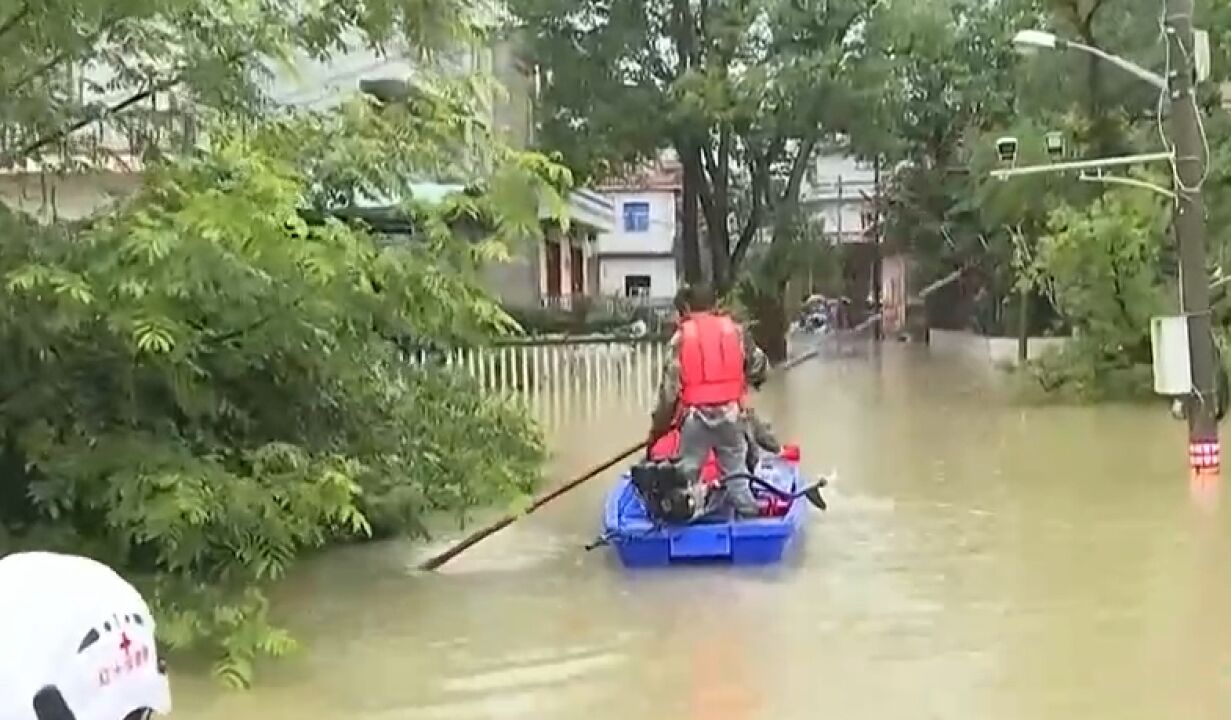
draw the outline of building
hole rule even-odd
[[[549,221],[546,206],[539,211],[544,219],[544,239],[511,249],[511,259],[484,267],[485,284],[507,305],[522,307],[536,306],[571,307],[576,298],[598,295],[597,234],[615,229],[615,206],[604,195],[584,189],[575,189],[568,199],[569,224],[567,230]],[[534,109],[539,79],[538,69],[519,53],[515,38],[504,38],[486,47],[459,52],[440,60],[444,69],[461,74],[479,72],[492,75],[506,92],[486,99],[490,125],[507,144],[517,149],[529,148],[534,140]],[[360,50],[320,63],[302,59],[295,81],[289,74],[280,76],[275,98],[289,104],[336,102],[358,88],[360,82],[391,83],[415,76],[416,68],[405,56],[379,56],[369,50]]]
[[[679,266],[677,251],[680,232],[679,201],[682,191],[682,167],[671,156],[666,155],[625,179],[604,185],[602,191],[611,198],[616,210],[615,229],[598,235],[599,290],[602,295],[634,299],[652,304],[664,304],[673,298],[678,288]]]
[[[81,218],[97,213],[108,204],[135,191],[140,185],[143,152],[150,144],[191,149],[198,141],[191,115],[176,109],[174,93],[159,93],[150,97],[139,110],[155,118],[139,131],[101,122],[75,135],[95,147],[77,160],[104,159],[89,169],[58,176],[32,161],[18,167],[0,168],[0,201],[46,221]],[[546,239],[514,249],[511,261],[484,268],[487,285],[508,305],[568,304],[572,297],[597,294],[597,234],[615,229],[615,211],[610,199],[580,188],[568,198],[569,230],[547,223],[548,209],[542,208]],[[379,87],[413,78],[420,70],[408,52],[379,54],[364,47],[319,62],[304,56],[295,59],[293,71],[276,72],[268,91],[275,104],[323,111],[366,87]],[[507,92],[487,99],[490,125],[514,148],[526,148],[533,142],[534,124],[533,111],[538,72],[518,55],[514,41],[503,40],[486,47],[457,52],[441,60],[444,71],[462,73],[478,71],[492,74]],[[107,103],[112,98],[86,98]],[[0,151],[5,136],[0,132]]]
[[[909,257],[889,248],[894,253],[885,258],[886,244],[879,227],[878,207],[883,180],[872,163],[831,151],[821,153],[807,169],[801,191],[801,205],[808,214],[822,223],[822,235],[840,249],[844,292],[861,310],[874,311],[877,304],[882,310],[882,331],[895,335],[905,327],[910,263]]]
[[[875,170],[869,163],[842,154],[822,154],[817,156],[806,172],[800,195],[801,206],[809,215],[823,221],[823,234],[835,244],[863,243],[872,240],[871,232],[875,227],[875,200],[877,193],[877,182]]]

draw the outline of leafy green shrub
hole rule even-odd
[[[506,311],[528,335],[572,334],[572,335],[612,333],[627,327],[634,319],[633,312],[607,311],[596,308],[590,303],[579,302],[573,310],[549,308],[507,308]]]
[[[1076,340],[1057,356],[1033,365],[1032,374],[1042,389],[1067,397],[1090,400],[1147,398],[1151,392],[1149,320],[1166,308],[1161,263],[1166,214],[1154,195],[1135,189],[1116,189],[1081,209],[1063,205],[1053,213],[1030,270],[1029,283],[1046,291],[1076,332]]]
[[[1027,380],[1024,390],[1027,397],[1083,403],[1114,401],[1147,401],[1152,399],[1152,369],[1150,364],[1136,361],[1122,353],[1109,355],[1101,354],[1099,348],[1093,347],[1079,337],[1059,352],[1050,353],[1028,364],[1023,375]]]
[[[502,155],[482,197],[452,200],[439,208],[407,207],[421,230],[411,243],[379,244],[362,228],[333,220],[310,226],[299,217],[303,202],[328,178],[334,187],[392,183],[390,168],[410,157],[423,164],[443,143],[415,146],[414,134],[393,135],[390,115],[360,103],[339,114],[300,118],[241,133],[218,129],[209,153],[152,170],[139,195],[83,232],[39,227],[0,210],[0,353],[6,370],[0,377],[0,537],[11,547],[35,546],[85,552],[126,570],[150,593],[163,639],[173,648],[203,650],[218,658],[216,672],[227,682],[244,685],[260,655],[277,655],[293,647],[290,637],[270,624],[262,586],[283,576],[304,551],[331,543],[402,531],[422,533],[425,514],[441,510],[457,512],[527,492],[537,479],[544,450],[533,422],[440,365],[407,365],[392,338],[414,337],[446,346],[502,332],[510,320],[477,284],[477,263],[500,252],[517,234],[537,230],[537,207],[500,201],[552,190],[538,174],[548,168],[536,156]],[[472,243],[454,238],[445,219],[469,203],[467,215],[496,217],[495,233]],[[368,175],[342,180],[333,171],[361,160]],[[347,142],[363,143],[369,157],[346,155]]]

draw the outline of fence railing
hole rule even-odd
[[[553,340],[516,341],[493,345],[454,349],[439,353],[422,351],[412,354],[409,361],[417,363],[437,363],[464,371],[476,381],[483,393],[499,396],[521,405],[549,430],[571,423],[599,420],[614,413],[627,417],[628,411],[648,414],[653,406],[668,347],[660,340],[594,336]],[[857,352],[872,335],[869,325],[827,336],[797,334],[789,337],[790,357],[806,354],[822,357],[846,356]]]
[[[665,357],[665,344],[661,342],[597,337],[576,340],[505,344],[454,349],[435,355],[423,350],[412,356],[412,362],[422,363],[435,362],[466,371],[479,385],[482,392],[500,396],[523,405],[545,426],[554,427],[565,423],[598,418],[617,409],[650,412]]]

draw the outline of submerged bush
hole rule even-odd
[[[445,346],[499,332],[511,322],[477,284],[477,263],[538,226],[537,204],[522,201],[553,190],[538,174],[548,167],[538,157],[506,154],[485,181],[486,193],[433,208],[408,207],[421,230],[411,242],[378,243],[362,228],[331,219],[313,226],[301,220],[302,203],[333,170],[358,161],[346,155],[347,142],[389,141],[391,164],[450,148],[408,146],[408,136],[382,135],[389,118],[362,104],[343,113],[280,123],[256,132],[214,134],[212,152],[151,171],[139,195],[89,228],[40,227],[0,210],[0,304],[0,434],[0,537],[8,547],[56,548],[89,554],[125,570],[150,593],[168,645],[214,652],[219,675],[233,684],[247,683],[257,657],[283,653],[291,638],[269,624],[262,584],[280,578],[305,550],[380,533],[421,532],[427,512],[457,512],[527,492],[537,479],[544,451],[532,422],[441,365],[408,365],[395,339],[409,338]],[[467,242],[453,237],[445,215],[485,218],[495,233]],[[357,183],[379,182],[381,168],[369,161]]]
[[[1077,337],[1063,349],[1031,361],[1022,373],[1025,397],[1039,400],[1048,399],[1079,403],[1113,401],[1147,401],[1152,399],[1152,369],[1150,364],[1135,361],[1125,353],[1106,355]]]

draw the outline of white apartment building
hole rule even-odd
[[[674,297],[678,287],[677,239],[679,235],[678,203],[682,189],[682,172],[679,164],[666,155],[627,179],[603,186],[603,192],[612,199],[617,214],[614,231],[598,234],[599,289],[602,295],[633,298],[655,304],[664,303]]]

